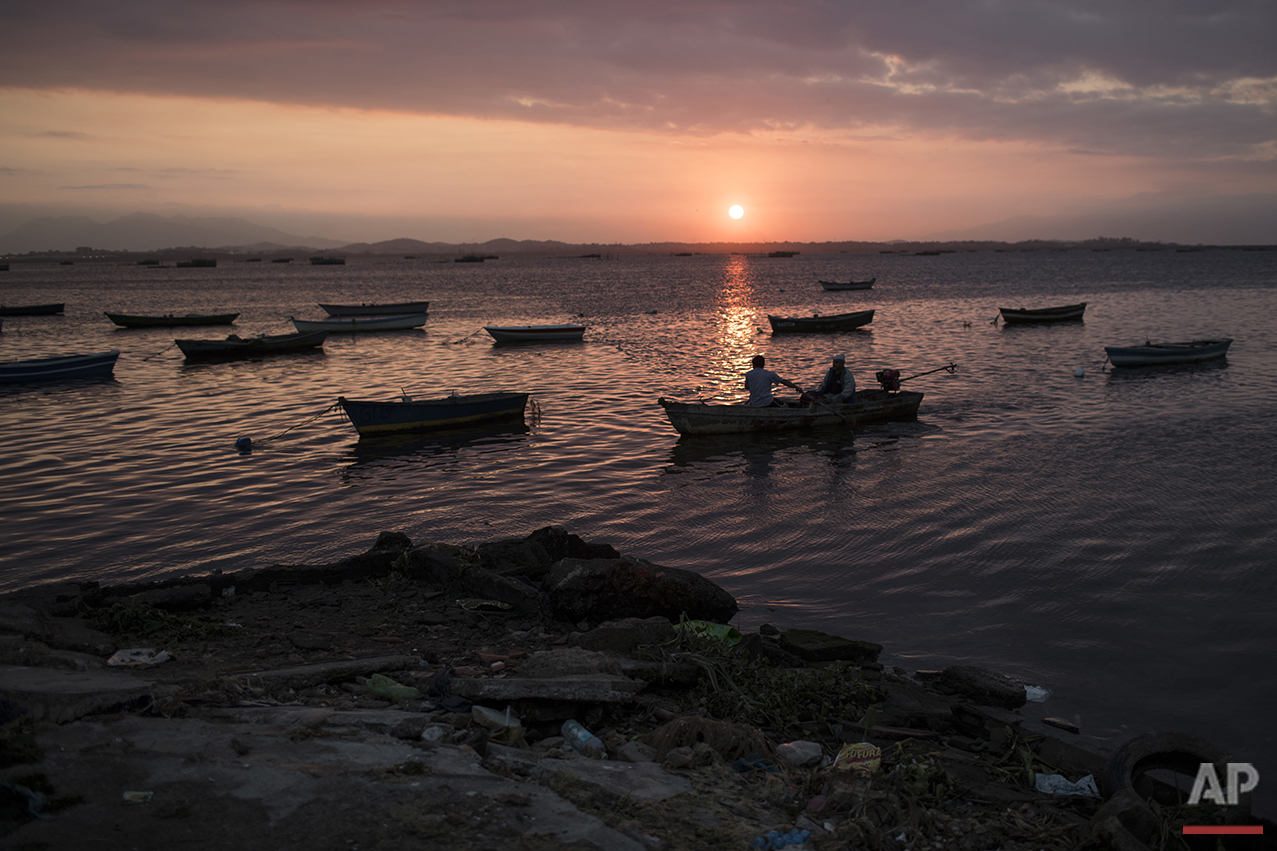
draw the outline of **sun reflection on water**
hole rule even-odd
[[[706,376],[718,395],[739,398],[743,393],[741,386],[743,373],[747,370],[749,359],[758,352],[756,339],[758,330],[755,319],[758,307],[755,289],[755,281],[746,258],[739,255],[732,255],[724,267],[722,285],[716,297],[715,340],[717,347],[711,354]]]

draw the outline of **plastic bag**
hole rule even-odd
[[[1096,785],[1093,775],[1086,775],[1074,783],[1069,782],[1063,775],[1055,774],[1048,775],[1035,774],[1035,786],[1038,791],[1050,794],[1065,795],[1078,795],[1099,798],[1100,794]]]

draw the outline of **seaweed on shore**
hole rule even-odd
[[[152,640],[164,643],[178,641],[207,640],[236,634],[239,628],[202,615],[184,616],[170,613],[146,603],[120,603],[94,612],[90,618],[94,627],[118,639],[137,640]]]
[[[861,679],[853,665],[837,664],[815,668],[782,668],[750,658],[719,639],[688,633],[681,640],[685,649],[684,659],[700,665],[707,674],[684,698],[698,710],[720,720],[749,724],[767,731],[780,740],[796,738],[815,738],[836,741],[841,733],[838,726],[853,727],[881,697],[875,688]]]

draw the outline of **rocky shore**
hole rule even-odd
[[[729,593],[693,571],[651,564],[549,526],[522,538],[470,547],[413,543],[400,533],[382,533],[368,552],[328,565],[284,565],[127,587],[45,586],[0,597],[0,847],[20,849],[596,849],[620,851],[794,847],[820,849],[1095,849],[1216,848],[1217,837],[1182,837],[1182,824],[1260,824],[1264,836],[1228,836],[1226,848],[1271,848],[1277,827],[1239,807],[1178,806],[1148,768],[1162,755],[1227,762],[1207,741],[1171,734],[1138,737],[1107,758],[1069,742],[1068,721],[1056,720],[1060,736],[1025,721],[1026,684],[974,667],[911,672],[879,663],[880,646],[870,641],[765,625],[744,636],[728,625],[738,608]]]

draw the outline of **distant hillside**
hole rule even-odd
[[[1182,196],[1161,193],[1139,195],[1109,204],[1105,207],[1071,215],[1020,216],[971,228],[937,233],[927,238],[937,240],[1031,240],[1050,233],[1057,240],[1079,240],[1102,234],[1118,234],[1140,240],[1189,244],[1246,245],[1268,245],[1277,243],[1277,194],[1259,194],[1232,196]]]
[[[72,251],[81,246],[110,251],[148,252],[181,246],[228,249],[261,244],[283,247],[335,248],[341,246],[342,242],[316,237],[304,237],[236,218],[172,216],[166,217],[148,213],[134,213],[103,223],[84,216],[47,216],[33,219],[0,237],[0,253],[20,253],[34,251]]]

